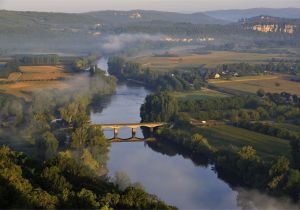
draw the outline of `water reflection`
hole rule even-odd
[[[143,143],[118,143],[112,145],[110,153],[110,159],[108,163],[109,175],[113,175],[118,171],[125,171],[130,177],[133,182],[141,182],[148,192],[156,194],[165,201],[169,203],[185,209],[189,208],[214,209],[223,209],[225,208],[236,209],[236,199],[237,193],[231,190],[227,184],[217,178],[217,175],[212,171],[210,167],[195,167],[194,163],[191,160],[182,158],[179,154],[172,157],[156,152],[149,148],[147,144]]]

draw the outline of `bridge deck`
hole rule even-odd
[[[130,123],[114,124],[96,124],[92,125],[95,126],[105,128],[118,128],[125,127],[132,128],[145,127],[152,128],[162,126],[166,124],[167,123],[160,122],[156,122],[158,123]]]

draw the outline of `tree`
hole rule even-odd
[[[166,122],[170,121],[172,117],[176,115],[178,111],[178,103],[176,99],[172,96],[165,92],[161,92],[163,93],[159,93],[152,95],[148,95],[146,98],[145,102],[141,107],[141,117],[143,122]]]
[[[78,128],[73,132],[71,140],[71,147],[74,148],[79,149],[84,147],[88,141],[88,132],[86,128],[85,127],[82,127]]]
[[[273,163],[269,171],[269,175],[271,179],[271,180],[268,185],[271,189],[275,189],[279,187],[283,180],[285,175],[287,175],[287,174],[289,170],[289,166],[290,162],[289,161],[286,157],[280,156]]]
[[[298,170],[290,170],[289,173],[286,186],[285,187],[285,188],[295,201],[299,201],[300,199],[300,171]]]
[[[52,166],[44,168],[41,174],[41,177],[43,181],[42,183],[45,189],[49,189],[47,190],[49,191],[56,194],[63,194],[65,190],[71,190],[72,186],[66,179],[65,177],[61,175],[61,170],[56,166]]]
[[[30,195],[31,195],[31,199],[33,203],[33,204],[36,208],[47,209],[56,209],[57,203],[58,205],[58,200],[56,196],[51,195],[47,192],[42,190],[43,189],[37,188],[32,191]]]
[[[117,173],[116,171],[115,178],[114,182],[116,186],[117,186],[119,190],[123,191],[128,187],[131,185],[131,181],[129,176],[128,176],[126,172],[120,171],[118,171]]]
[[[55,137],[51,132],[47,131],[42,136],[42,137],[37,140],[37,145],[41,156],[47,159],[55,155],[57,151],[59,143],[57,139]]]
[[[264,97],[266,93],[265,93],[264,89],[260,89],[257,91],[257,95],[260,97]]]
[[[175,121],[176,125],[180,127],[188,127],[190,124],[190,116],[186,113],[180,112],[182,113],[176,113],[178,114],[174,115],[174,117],[173,121]]]
[[[107,140],[103,133],[103,131],[102,129],[98,127],[90,126],[88,129],[88,147],[94,159],[98,161],[97,162],[103,165],[105,165],[108,159],[109,148],[110,146],[110,141]]]
[[[74,128],[78,128],[83,126],[87,124],[89,120],[89,116],[87,115],[86,108],[87,107],[85,102],[83,101],[74,101],[66,105],[60,109],[60,113],[62,118],[63,119],[70,124]]]
[[[97,202],[97,197],[92,191],[84,188],[83,187],[79,193],[77,193],[77,198],[78,208],[83,209],[99,209],[100,205],[98,201]]]
[[[252,146],[246,146],[242,148],[238,153],[240,155],[241,159],[248,160],[255,159],[257,158],[256,154],[256,150],[255,149],[254,150]]]
[[[300,169],[300,137],[299,139],[295,139],[290,141],[291,148],[292,150],[291,154],[293,159],[293,163],[296,168],[299,169]]]
[[[117,76],[122,76],[122,70],[125,64],[125,60],[123,58],[119,57],[113,57],[108,60],[108,70],[110,74]]]

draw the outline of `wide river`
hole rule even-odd
[[[240,189],[237,191],[233,189],[225,182],[218,178],[217,174],[212,170],[212,166],[203,166],[193,163],[189,158],[185,158],[172,148],[172,154],[158,149],[153,150],[149,143],[140,142],[136,143],[112,143],[110,150],[108,165],[109,175],[113,177],[117,171],[127,172],[132,182],[138,182],[142,184],[147,192],[154,194],[171,205],[175,205],[181,209],[241,209],[241,202],[242,198]],[[91,117],[93,123],[131,123],[140,122],[140,107],[149,92],[144,87],[126,84],[118,84],[116,94],[104,101],[102,105],[105,108],[99,113],[92,113]],[[122,129],[119,134],[120,137],[127,138],[131,136],[131,131],[128,129]],[[105,135],[110,139],[113,135],[113,130],[105,130]],[[98,65],[103,69],[107,68],[105,60],[101,60]],[[142,137],[142,132],[138,131],[137,136]],[[249,201],[250,195],[247,195],[247,204]]]

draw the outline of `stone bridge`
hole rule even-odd
[[[167,123],[159,122],[153,122],[149,123],[133,123],[115,124],[95,124],[92,126],[100,127],[103,129],[108,129],[106,128],[113,129],[114,129],[114,138],[112,139],[118,139],[118,130],[121,128],[131,128],[132,130],[132,139],[136,138],[136,129],[142,127],[150,128],[151,132],[152,132],[154,128],[162,126],[166,124]]]

